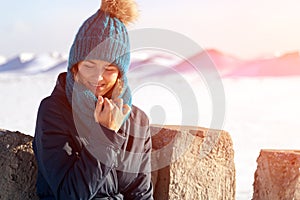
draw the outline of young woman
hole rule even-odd
[[[127,82],[126,73],[129,67],[130,54],[129,39],[125,24],[133,20],[136,13],[136,8],[134,2],[122,0],[103,0],[101,8],[83,23],[78,32],[70,51],[68,68],[67,72],[59,75],[56,85],[51,95],[42,101],[39,109],[33,146],[38,165],[37,192],[40,199],[60,199],[64,200],[79,199],[126,199],[130,200],[137,199],[153,199],[151,179],[151,141],[148,118],[141,110],[131,104],[131,94]]]

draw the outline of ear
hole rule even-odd
[[[78,81],[78,75],[77,77],[78,71],[78,67],[79,63],[78,63],[74,65],[73,65],[71,69],[71,71],[73,75],[75,81]]]

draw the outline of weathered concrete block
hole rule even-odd
[[[286,150],[261,150],[260,154],[257,160],[257,169],[255,173],[254,188],[253,200],[282,200],[300,200],[300,151]]]
[[[230,136],[227,132],[216,130],[212,130],[196,127],[164,126],[166,127],[156,126],[152,126],[151,131],[153,135],[153,155],[152,159],[153,163],[152,167],[157,170],[152,173],[155,192],[154,197],[158,200],[165,200],[169,199],[174,200],[189,200],[193,199],[202,200],[231,200],[235,199],[235,175],[234,154],[232,141]]]

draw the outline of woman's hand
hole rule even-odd
[[[131,109],[127,104],[123,105],[123,99],[119,98],[118,98],[114,100],[109,100],[108,98],[104,98],[101,96],[99,96],[98,99],[94,113],[94,117],[96,122],[99,123],[107,128],[108,128],[117,132],[120,128],[124,120],[129,113]]]

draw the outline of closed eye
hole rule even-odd
[[[119,69],[115,66],[113,66],[109,65],[111,66],[106,66],[105,69],[107,71],[116,71]]]
[[[98,65],[94,62],[89,60],[84,61],[82,62],[82,66],[86,68],[94,68]]]
[[[83,65],[83,67],[91,69],[96,67],[94,66],[96,65]]]

